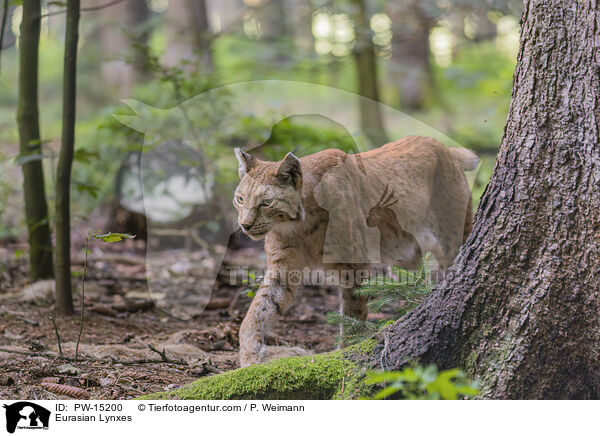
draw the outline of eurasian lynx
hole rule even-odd
[[[367,319],[366,298],[354,294],[352,290],[368,277],[373,265],[394,264],[410,269],[418,266],[423,253],[430,252],[435,256],[442,276],[453,261],[459,248],[471,231],[472,210],[469,186],[463,171],[475,169],[478,157],[467,149],[452,149],[431,138],[412,136],[367,152],[351,155],[336,149],[328,149],[299,159],[289,152],[281,162],[265,162],[236,148],[241,180],[235,192],[234,201],[241,230],[254,240],[264,239],[267,264],[265,277],[240,328],[240,359],[243,367],[278,356],[266,347],[265,340],[277,313],[283,314],[292,304],[302,285],[306,283],[306,271],[319,271],[326,276],[327,283],[338,285],[342,295],[342,313],[356,318]]]

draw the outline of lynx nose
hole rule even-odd
[[[255,212],[251,210],[243,210],[240,214],[239,219],[239,223],[242,228],[246,231],[247,231],[252,228],[256,221],[256,212]]]

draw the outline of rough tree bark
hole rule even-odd
[[[20,28],[19,61],[19,95],[17,113],[17,119],[20,143],[20,156],[26,160],[22,165],[24,188],[25,214],[29,238],[30,256],[30,277],[34,280],[53,276],[52,253],[52,248],[44,183],[44,179],[41,155],[42,147],[40,137],[38,103],[38,57],[41,7],[39,0],[32,0],[23,3],[22,21]]]
[[[76,106],[76,72],[79,18],[80,14],[80,0],[67,0],[63,84],[63,101],[62,142],[57,169],[56,190],[56,308],[63,314],[73,314],[73,308],[71,282],[70,239],[70,194],[71,172],[74,150],[74,138]]]
[[[600,115],[600,77],[598,73],[598,47],[600,12],[596,1],[527,0],[524,6],[520,47],[507,123],[493,175],[479,206],[473,231],[444,283],[424,304],[392,327],[386,334],[385,343],[376,350],[386,368],[399,368],[411,359],[434,362],[443,367],[463,367],[482,381],[482,396],[489,398],[598,398],[600,394],[600,165],[599,129]]]

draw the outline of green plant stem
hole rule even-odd
[[[84,267],[82,275],[81,298],[81,303],[80,320],[79,331],[76,346],[74,362],[77,363],[78,353],[78,349],[83,329],[84,306],[85,290],[85,278],[87,270],[88,252],[89,244],[92,234],[90,233],[86,239]]]

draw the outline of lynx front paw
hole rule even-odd
[[[266,345],[262,344],[257,344],[253,346],[245,346],[241,340],[240,355],[240,367],[246,367],[252,365],[261,363],[265,361],[267,354],[267,349]]]
[[[305,356],[313,354],[310,350],[307,350],[300,347],[276,346],[268,346],[266,352],[266,361],[280,358],[287,357]]]
[[[311,351],[299,347],[277,346],[263,346],[251,353],[240,351],[240,366],[245,367],[256,364],[263,363],[268,361],[285,357],[307,356],[313,354]]]

